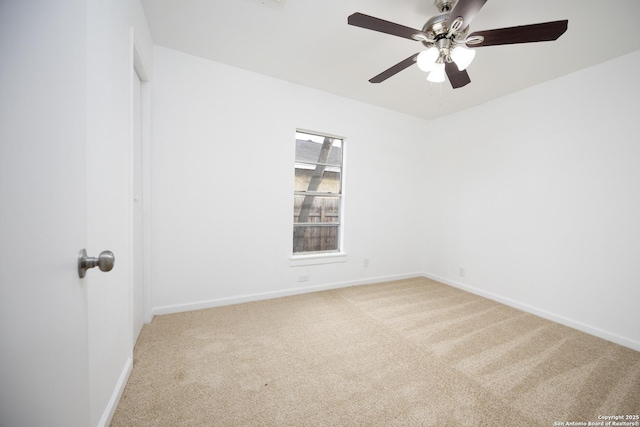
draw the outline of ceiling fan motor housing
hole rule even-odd
[[[450,40],[451,44],[455,44],[456,40],[464,41],[468,32],[468,26],[460,31],[454,31],[451,38],[447,37],[451,29],[447,25],[450,16],[450,12],[444,12],[430,18],[424,25],[422,29],[423,32],[429,34],[436,43],[425,40],[422,40],[423,45],[428,48],[438,44],[438,41],[446,38]]]
[[[436,6],[440,12],[445,12],[450,10],[454,7],[455,0],[434,0],[434,2]]]

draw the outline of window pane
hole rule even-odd
[[[321,192],[339,194],[341,190],[341,174],[339,169],[335,168],[327,168],[322,172],[317,170],[316,167],[310,168],[305,165],[296,165],[295,172],[295,191],[308,191],[311,179],[315,176],[320,181],[316,191]]]
[[[308,196],[302,196],[296,195],[294,198],[294,224],[301,223],[339,223],[340,219],[339,209],[340,205],[340,199],[336,197]]]
[[[321,163],[333,166],[341,166],[342,162],[342,141],[337,139],[306,134],[301,133],[297,133],[296,146],[296,162],[301,162],[311,164]],[[330,147],[330,151],[323,156],[322,147],[325,142],[331,143]]]
[[[307,252],[334,251],[339,250],[338,233],[338,226],[324,226],[320,227],[316,226],[298,226],[294,228],[294,242],[293,253]]]

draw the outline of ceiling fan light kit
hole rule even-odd
[[[445,73],[454,89],[462,87],[471,82],[466,69],[475,57],[476,51],[467,47],[478,47],[557,40],[567,29],[568,21],[566,20],[497,29],[476,32],[469,34],[469,25],[479,10],[483,7],[487,0],[434,0],[434,3],[441,13],[428,19],[421,30],[415,29],[360,13],[355,13],[348,17],[348,24],[420,42],[428,49],[411,56],[370,79],[370,83],[379,83],[416,63],[421,70],[429,73],[427,80],[434,82],[443,82]]]
[[[433,68],[429,73],[427,80],[434,83],[440,83],[444,81],[445,79],[445,64],[443,63],[436,63],[433,67]]]
[[[422,71],[426,72],[430,72],[433,68],[436,62],[439,57],[439,52],[436,47],[432,47],[427,50],[419,53],[416,60],[418,66]]]
[[[470,65],[474,58],[476,54],[476,50],[469,49],[459,45],[451,50],[451,58],[457,65],[459,70],[462,71],[466,69]]]

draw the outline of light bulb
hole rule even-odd
[[[476,53],[475,50],[465,48],[461,46],[456,46],[451,52],[450,57],[457,65],[459,70],[462,71],[466,69],[474,59]]]
[[[439,83],[444,81],[445,71],[445,67],[444,63],[436,63],[433,68],[429,74],[427,78],[428,81],[436,83]]]
[[[432,47],[427,50],[420,52],[417,57],[417,64],[419,68],[423,71],[428,72],[432,70],[435,64],[435,63],[439,56],[439,52],[436,47]]]

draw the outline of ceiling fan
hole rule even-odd
[[[475,55],[475,51],[467,48],[557,40],[567,30],[568,20],[564,20],[480,31],[469,34],[469,25],[479,10],[483,7],[487,0],[434,0],[435,5],[440,10],[440,14],[434,16],[425,22],[422,31],[360,13],[355,13],[348,17],[347,24],[421,42],[428,49],[409,57],[370,79],[370,83],[380,83],[417,62],[420,69],[429,73],[428,80],[434,82],[443,82],[445,73],[454,89],[465,86],[471,81],[466,69]]]

